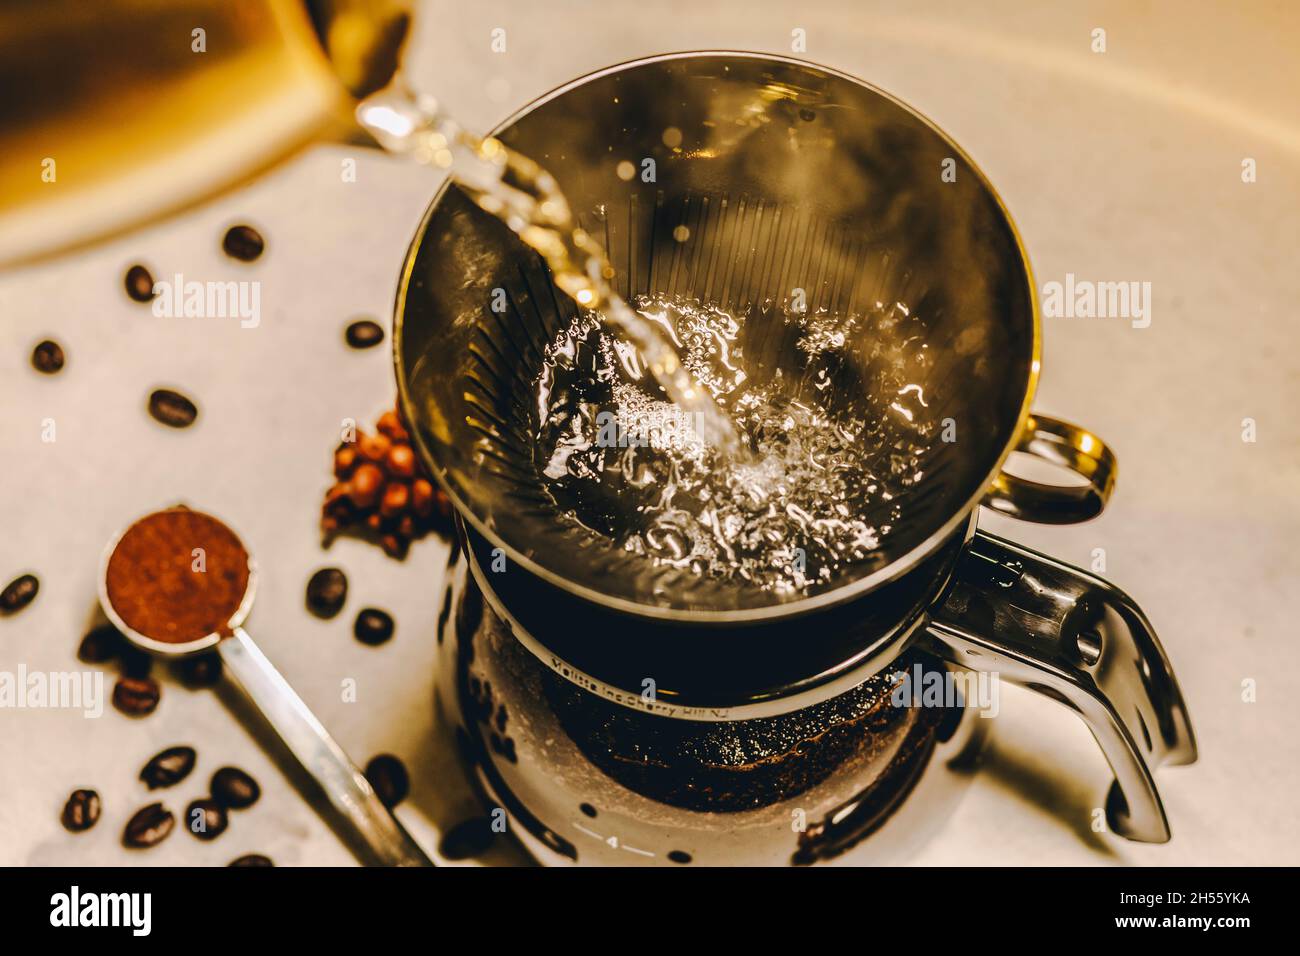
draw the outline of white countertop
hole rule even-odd
[[[1023,233],[1040,283],[1066,277],[1152,282],[1152,325],[1136,330],[1123,320],[1047,319],[1039,410],[1085,424],[1113,446],[1121,463],[1116,494],[1101,519],[1071,528],[1023,525],[985,513],[981,526],[1084,567],[1104,547],[1108,577],[1136,598],[1159,630],[1191,709],[1201,761],[1156,773],[1175,834],[1168,846],[1137,846],[1089,829],[1109,773],[1085,727],[1062,707],[1013,687],[1005,692],[987,760],[957,811],[914,858],[918,864],[1300,863],[1297,626],[1285,603],[1300,581],[1300,332],[1293,309],[1300,296],[1300,140],[1299,9],[1282,4],[1103,3],[1066,5],[826,2],[800,4],[565,2],[531,5],[483,0],[473,4],[431,3],[424,9],[410,71],[468,123],[488,128],[527,100],[583,72],[633,57],[677,49],[731,48],[788,53],[791,29],[807,30],[807,57],[868,79],[928,114],[966,148],[998,187]],[[318,146],[251,185],[161,225],[0,277],[0,584],[29,569],[42,579],[36,603],[0,623],[0,669],[69,670],[95,606],[95,572],[104,541],[130,517],[180,499],[228,518],[254,550],[264,572],[249,631],[355,760],[392,751],[413,771],[413,793],[398,814],[423,842],[475,811],[446,744],[432,729],[433,634],[445,545],[426,538],[403,564],[347,538],[322,553],[316,527],[339,420],[371,421],[394,397],[388,348],[356,353],[342,345],[341,326],[360,313],[387,321],[406,245],[436,184],[427,173],[357,147]],[[0,710],[0,863],[221,864],[245,852],[264,852],[283,864],[348,864],[353,858],[293,787],[254,719],[240,721],[215,693],[188,691],[166,676],[158,713],[131,721],[110,708],[96,721],[69,712]],[[264,797],[212,844],[175,836],[150,853],[127,853],[118,842],[126,816],[151,799],[134,778],[149,755],[178,742],[199,749],[197,773],[163,798],[178,812],[226,762],[245,767],[263,784]],[[176,272],[261,280],[263,320],[255,331],[221,320],[159,320],[121,294],[121,274],[135,260],[151,264],[158,279]],[[326,563],[344,567],[352,584],[347,611],[320,622],[302,609],[307,576]],[[144,413],[144,397],[157,385],[176,385],[201,403],[201,420],[185,433],[162,429]],[[63,799],[78,785],[101,791],[105,818],[89,833],[71,836],[57,822]],[[372,649],[351,638],[351,621],[362,602],[390,609],[398,622],[394,641]],[[250,267],[223,257],[219,236],[235,220],[261,227],[269,250]],[[40,376],[27,365],[32,345],[47,334],[64,344],[69,364],[59,376]],[[339,158],[358,157],[358,183],[340,183]],[[489,30],[507,28],[508,53],[491,53]],[[1107,29],[1108,53],[1092,54],[1090,31]],[[343,703],[339,682],[355,678],[360,700]],[[1242,158],[1257,160],[1258,182],[1241,182]],[[1258,441],[1241,441],[1245,417],[1257,420]],[[56,420],[57,441],[41,442],[45,418]],[[1242,701],[1244,680],[1256,682],[1257,702]],[[503,846],[488,861],[519,859]]]

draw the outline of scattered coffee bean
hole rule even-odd
[[[149,395],[148,410],[152,417],[162,424],[175,428],[184,428],[193,424],[198,415],[198,409],[194,402],[179,392],[167,389],[156,389]]]
[[[495,838],[490,819],[484,817],[467,820],[457,825],[443,835],[439,847],[440,854],[447,859],[456,860],[466,859],[481,855],[491,846]]]
[[[127,823],[124,833],[123,842],[128,848],[149,848],[163,841],[173,830],[175,823],[175,816],[160,803],[153,803],[136,812]]]
[[[249,225],[241,225],[233,226],[226,232],[222,243],[222,247],[226,254],[236,259],[247,262],[257,259],[262,253],[265,247],[264,239],[258,231]]]
[[[62,812],[61,819],[63,826],[71,832],[81,832],[89,829],[98,821],[101,811],[101,801],[97,792],[89,789],[77,789],[69,797]]]
[[[354,636],[362,643],[373,646],[381,644],[389,640],[394,632],[394,621],[389,614],[381,610],[373,608],[366,608],[359,612],[354,625]]]
[[[366,766],[365,775],[383,804],[390,809],[402,801],[409,794],[409,775],[404,765],[398,757],[388,754],[382,754],[373,758]]]
[[[125,277],[125,287],[128,295],[135,301],[145,303],[150,302],[154,296],[153,288],[154,280],[149,270],[142,265],[136,264],[129,268]]]
[[[0,593],[0,612],[6,615],[15,613],[30,604],[36,596],[39,590],[39,579],[33,574],[24,574],[11,581]]]
[[[352,322],[345,328],[345,339],[348,345],[355,349],[364,349],[374,347],[382,342],[385,334],[383,327],[373,320],[364,319]]]
[[[680,864],[688,864],[692,862],[692,856],[684,851],[676,850],[668,852],[667,856],[670,861]]]
[[[247,854],[236,859],[227,865],[230,867],[273,867],[274,863],[270,858],[259,854]]]
[[[216,653],[205,653],[184,658],[178,664],[177,670],[183,684],[192,689],[212,687],[219,683],[223,673],[222,661]]]
[[[260,787],[251,775],[236,767],[223,767],[216,772],[211,779],[210,790],[212,798],[223,807],[231,809],[244,809],[256,802],[260,796]]]
[[[63,368],[65,363],[65,355],[63,349],[57,342],[50,340],[44,340],[35,347],[31,359],[31,363],[36,370],[45,374],[55,374]]]
[[[173,786],[188,776],[193,769],[196,761],[196,751],[191,747],[182,745],[165,749],[151,758],[141,771],[139,777],[150,790]]]
[[[328,619],[338,614],[346,600],[348,585],[347,577],[341,569],[329,567],[317,570],[309,580],[306,591],[306,603],[309,610],[318,617]]]
[[[96,627],[86,634],[78,648],[78,657],[82,662],[98,664],[107,662],[117,657],[124,646],[122,636],[111,624],[104,624]]]
[[[117,709],[128,716],[137,717],[149,715],[156,709],[160,699],[160,687],[152,678],[142,678],[122,677],[117,682],[113,691],[112,702]]]
[[[140,679],[149,677],[152,671],[153,659],[151,655],[135,646],[123,641],[119,651],[119,660],[122,674],[127,677]]]
[[[214,800],[205,798],[192,801],[186,811],[185,818],[187,827],[194,836],[203,840],[213,840],[226,830],[228,823],[228,817],[224,808]]]

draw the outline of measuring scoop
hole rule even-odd
[[[131,627],[110,599],[109,570],[113,557],[124,537],[141,523],[163,512],[143,516],[115,536],[104,551],[99,576],[99,600],[108,619],[131,644],[159,658],[180,659],[216,649],[224,665],[224,669],[239,685],[311,777],[315,779],[361,848],[369,850],[367,863],[392,866],[432,866],[432,862],[387,809],[359,768],[354,764],[241,626],[253,605],[258,575],[256,564],[244,547],[241,552],[247,556],[247,582],[235,612],[212,633],[182,642],[155,639]],[[189,512],[239,542],[239,537],[217,518],[197,512]],[[181,558],[188,563],[190,550],[187,546]]]

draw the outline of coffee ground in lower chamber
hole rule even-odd
[[[723,813],[752,811],[807,793],[835,774],[866,771],[870,767],[881,773],[895,760],[907,757],[915,747],[930,741],[947,711],[937,708],[902,708],[891,705],[891,679],[883,673],[836,697],[783,715],[715,723],[680,720],[642,713],[602,700],[547,670],[543,676],[546,697],[564,729],[589,761],[626,787],[650,799],[692,811]]]

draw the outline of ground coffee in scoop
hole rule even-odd
[[[106,576],[107,595],[113,609],[126,625],[147,638],[168,643],[187,643],[226,629],[243,601],[249,585],[249,555],[236,535],[216,518],[184,508],[176,508],[151,514],[133,524],[118,542],[110,558]]]

